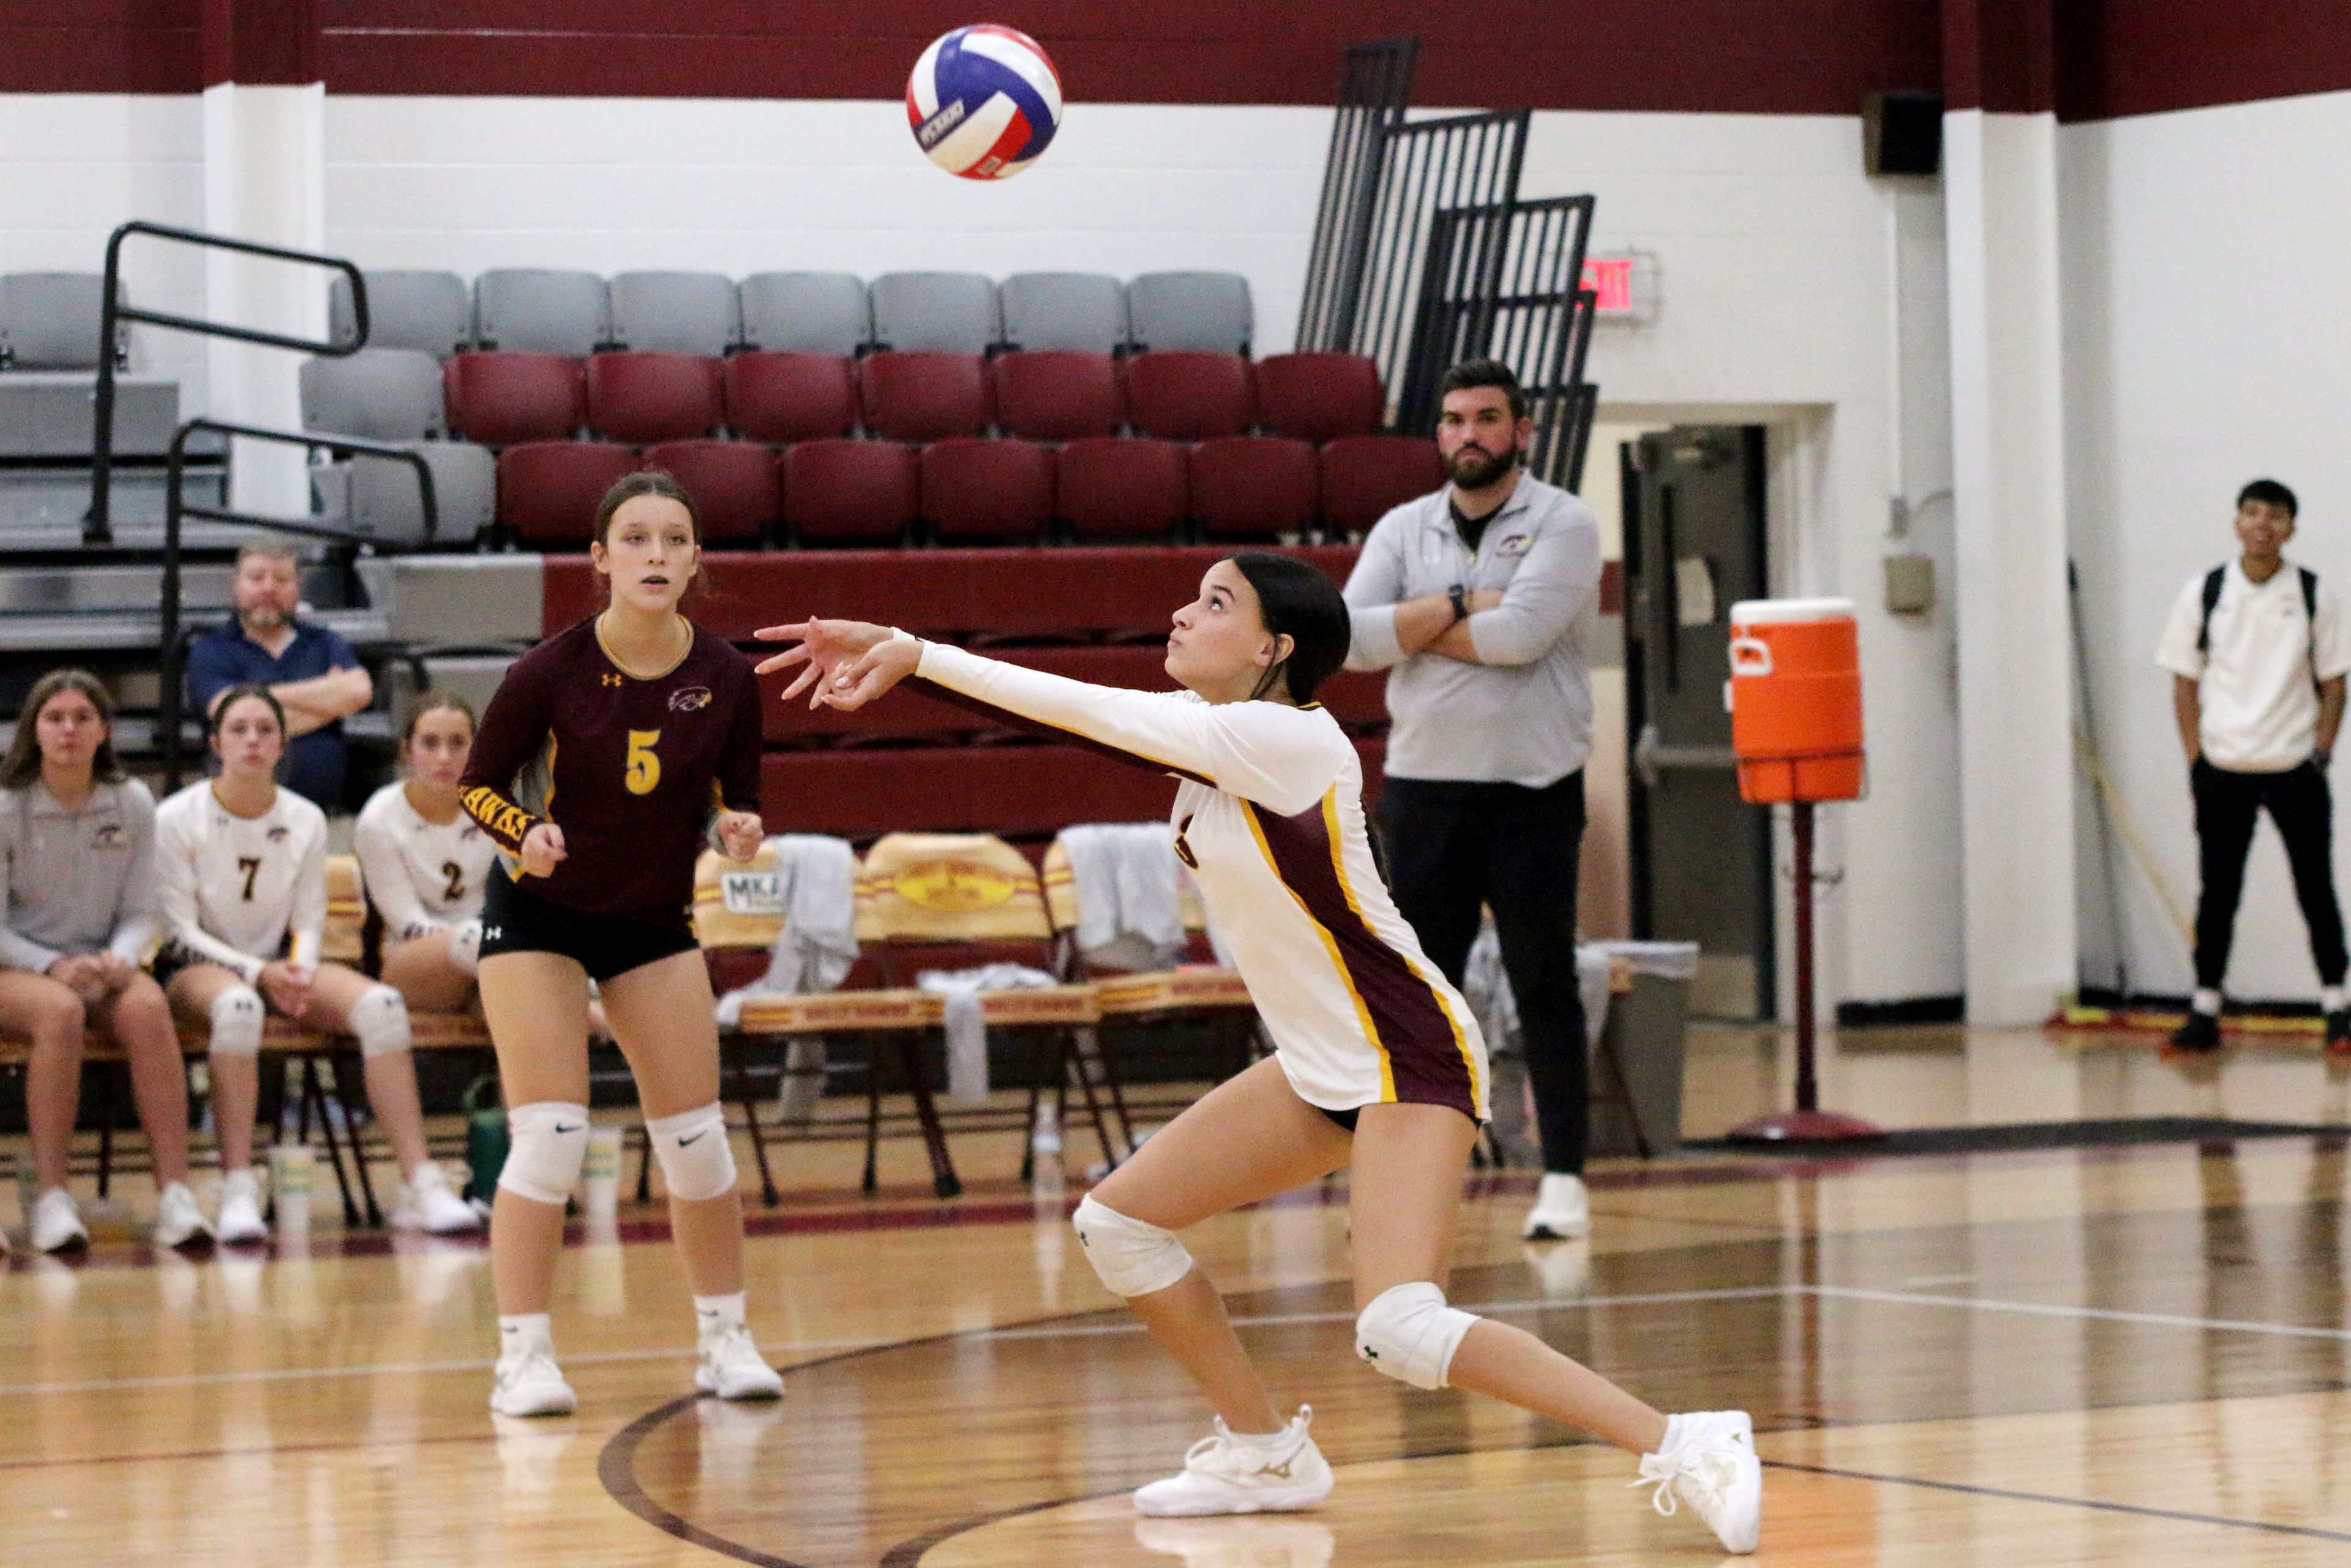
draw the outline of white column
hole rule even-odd
[[[1945,126],[1956,546],[1966,986],[1970,1021],[1992,1027],[2037,1024],[2076,988],[2074,776],[2053,115],[1949,112]]]
[[[314,251],[324,246],[323,85],[284,86],[225,83],[204,90],[204,229],[213,234]],[[323,337],[327,323],[328,273],[315,267],[213,250],[206,253],[207,315],[214,320],[312,338]],[[210,411],[215,417],[288,431],[300,429],[298,374],[302,356],[289,350],[209,339]],[[239,441],[232,459],[232,505],[239,510],[298,517],[310,509],[306,455],[296,447]]]

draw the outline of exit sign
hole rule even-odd
[[[1643,322],[1654,317],[1657,307],[1656,258],[1643,252],[1621,255],[1591,256],[1584,261],[1582,287],[1594,292],[1598,319]]]

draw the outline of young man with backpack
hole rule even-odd
[[[2267,810],[2283,841],[2319,977],[2327,1050],[2335,1056],[2351,1056],[2351,1001],[2346,1001],[2346,934],[2331,875],[2331,794],[2325,774],[2345,711],[2346,672],[2351,672],[2351,627],[2331,586],[2280,553],[2295,530],[2298,505],[2293,491],[2274,480],[2259,479],[2241,491],[2234,522],[2242,554],[2187,583],[2168,622],[2156,662],[2173,674],[2176,717],[2189,765],[2202,878],[2195,939],[2196,989],[2190,1013],[2170,1041],[2178,1051],[2217,1051],[2221,994],[2247,857],[2259,812]]]

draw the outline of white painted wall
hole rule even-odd
[[[203,122],[197,98],[97,94],[0,94],[0,271],[60,270],[95,272],[101,268],[107,235],[120,224],[134,217],[199,228],[203,221]],[[124,277],[131,298],[141,305],[182,313],[201,313],[204,296],[204,267],[199,252],[135,238],[124,249]],[[202,339],[139,327],[131,333],[134,368],[182,379],[183,411],[204,407],[205,368]]]
[[[2062,128],[2057,137],[2064,293],[2070,538],[2082,579],[2093,697],[2105,760],[2162,873],[2184,901],[2196,897],[2195,841],[2185,767],[2170,714],[2169,678],[2151,663],[2163,620],[2182,584],[2231,555],[2233,496],[2247,479],[2264,475],[2288,482],[2303,500],[2301,529],[2288,554],[2351,589],[2351,453],[2344,421],[2351,403],[2351,311],[2342,258],[2351,247],[2351,93],[2337,93]],[[2247,998],[2312,999],[2317,984],[2281,851],[2266,825],[2257,840],[2229,979],[2231,994]],[[2186,941],[2174,935],[2149,877],[2119,849],[2131,984],[2140,989],[2182,995],[2192,982]],[[2351,869],[2351,852],[2337,836],[2337,886]],[[2093,843],[2084,842],[2082,877],[2098,875]],[[2090,977],[2105,984],[2112,971],[2093,958]]]

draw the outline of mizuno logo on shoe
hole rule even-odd
[[[1288,1480],[1293,1478],[1291,1461],[1285,1460],[1278,1466],[1263,1466],[1252,1473],[1254,1477]]]

